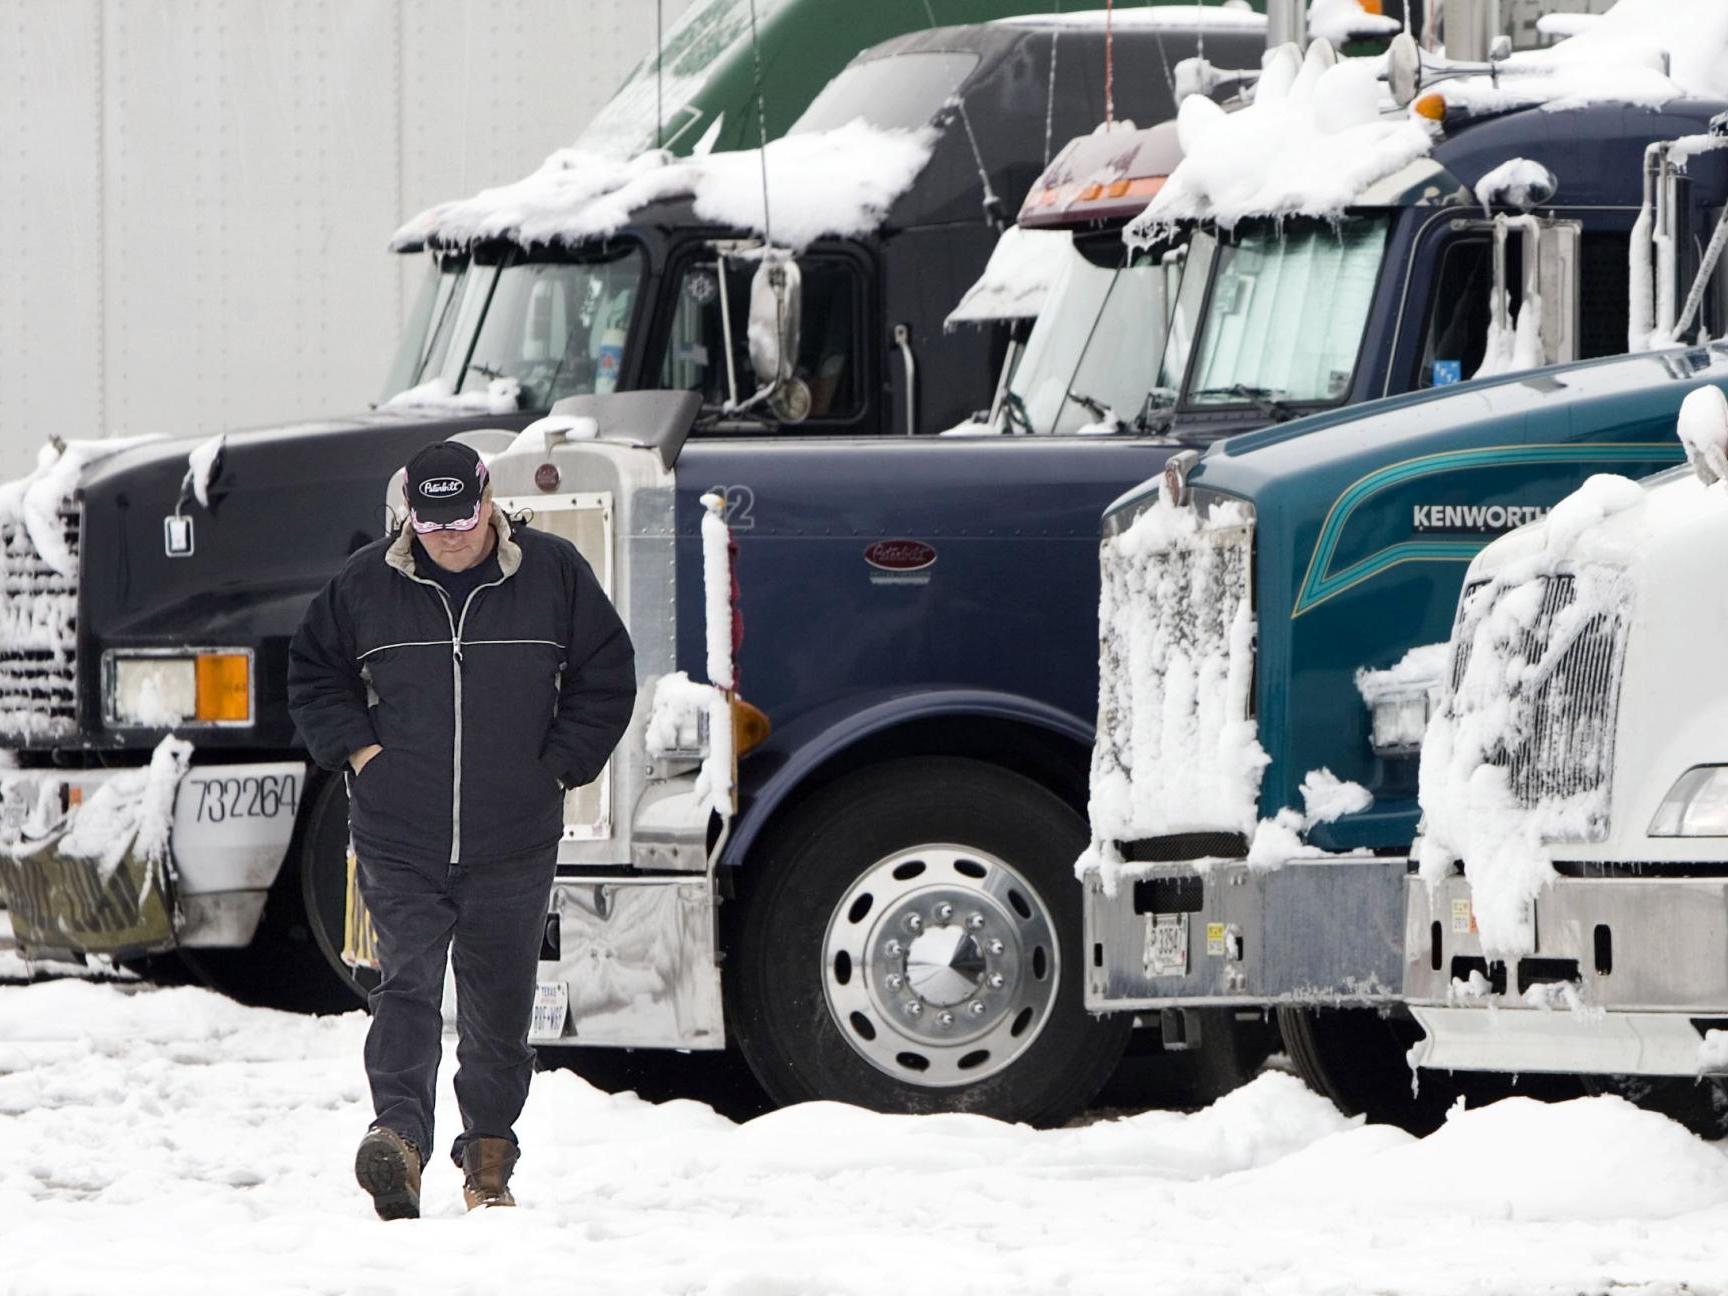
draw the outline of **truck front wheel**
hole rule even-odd
[[[1082,1108],[1108,1077],[1123,1051],[1132,1019],[1089,1016],[1082,1003],[1080,890],[1071,869],[1086,840],[1085,826],[1073,811],[1037,783],[978,761],[921,757],[867,770],[815,793],[745,867],[744,892],[727,979],[730,1017],[741,1048],[764,1088],[779,1103],[828,1098],[893,1112],[969,1111],[1042,1125],[1058,1124]]]
[[[1449,1109],[1462,1097],[1471,1108],[1513,1096],[1560,1102],[1582,1094],[1578,1077],[1560,1074],[1517,1075],[1481,1072],[1452,1072],[1430,1069],[1413,1072],[1408,1060],[1409,1050],[1423,1037],[1421,1028],[1410,1016],[1367,1008],[1330,1009],[1279,1008],[1278,1019],[1286,1050],[1306,1084],[1331,1100],[1346,1115],[1365,1114],[1370,1121],[1394,1124],[1422,1136],[1442,1125]]]

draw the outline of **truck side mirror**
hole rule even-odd
[[[1677,433],[1685,448],[1688,460],[1699,479],[1708,486],[1728,477],[1728,399],[1719,387],[1705,385],[1689,393],[1682,402],[1677,419]]]
[[[752,279],[748,321],[748,347],[753,370],[759,386],[770,387],[791,379],[799,348],[801,320],[801,274],[796,260],[784,253],[768,248]]]
[[[1386,59],[1386,78],[1391,95],[1399,107],[1407,107],[1416,97],[1420,89],[1421,62],[1419,49],[1413,37],[1406,31],[1395,36],[1389,44]]]
[[[1567,363],[1577,359],[1579,331],[1579,253],[1581,222],[1524,215],[1494,217],[1490,338],[1483,365],[1472,377],[1482,377],[1531,367]],[[1515,232],[1519,237],[1522,256],[1522,294],[1517,321],[1510,317],[1506,244]],[[1522,354],[1517,339],[1523,336],[1524,313],[1534,305],[1538,311],[1539,354]]]

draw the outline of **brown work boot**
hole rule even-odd
[[[422,1160],[416,1145],[393,1130],[379,1126],[370,1130],[362,1140],[356,1153],[355,1174],[360,1186],[372,1196],[376,1213],[384,1220],[419,1218]]]
[[[508,1187],[508,1181],[519,1154],[516,1145],[508,1139],[493,1137],[478,1137],[464,1145],[461,1162],[464,1173],[464,1197],[468,1210],[484,1207],[514,1207],[516,1202]]]

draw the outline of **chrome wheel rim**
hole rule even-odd
[[[856,1052],[879,1071],[916,1086],[944,1088],[972,1084],[1004,1071],[1036,1040],[1047,1023],[1054,1005],[1060,970],[1054,920],[1038,892],[1016,870],[990,853],[954,844],[929,844],[898,852],[869,866],[841,897],[828,922],[822,949],[822,979],[827,1005],[838,1030]]]

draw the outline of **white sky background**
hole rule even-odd
[[[459,1176],[445,1155],[456,1121],[447,1054],[422,1220],[381,1224],[351,1177],[353,1150],[371,1115],[361,1060],[364,1015],[312,1019],[244,1008],[210,993],[61,981],[0,987],[0,1287],[3,1296],[183,1296],[203,1292],[447,1293],[565,1291],[622,1296],[1141,1296],[1530,1296],[1718,1294],[1728,1289],[1728,1151],[1612,1097],[1543,1106],[1522,1098],[1461,1115],[1427,1140],[1345,1119],[1289,1075],[1269,1073],[1197,1115],[1155,1111],[1043,1133],[974,1116],[888,1117],[832,1104],[805,1104],[738,1125],[691,1101],[655,1106],[598,1092],[567,1072],[538,1075],[523,1120],[518,1210],[463,1214]]]
[[[202,433],[361,408],[379,396],[409,296],[417,282],[384,247],[398,224],[427,205],[521,176],[575,136],[655,39],[653,0],[113,0],[0,0],[0,333],[0,479],[22,474],[47,435]],[[668,28],[689,0],[662,0]]]

